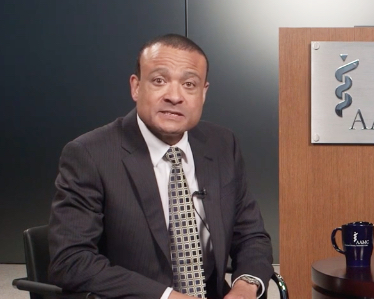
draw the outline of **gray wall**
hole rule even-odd
[[[65,143],[82,133],[104,124],[125,113],[134,106],[129,95],[128,78],[132,71],[137,51],[142,42],[156,35],[171,32],[183,34],[185,30],[185,0],[141,1],[66,0],[62,1],[24,0],[3,0],[0,21],[0,87],[0,127],[1,131],[0,148],[1,165],[0,170],[0,262],[23,262],[22,232],[25,228],[46,223],[48,219],[50,203],[54,193],[54,183],[60,151]],[[275,263],[278,258],[278,27],[350,27],[356,25],[374,25],[374,2],[370,0],[351,1],[345,0],[322,1],[274,0],[253,1],[247,0],[188,0],[188,36],[200,44],[210,57],[211,69],[209,80],[211,84],[203,118],[231,128],[240,139],[247,166],[252,192],[260,203],[267,228],[273,239]]]
[[[0,171],[0,263],[23,262],[22,231],[29,227],[48,223],[50,203],[55,191],[54,182],[57,172],[57,164],[63,146],[69,141],[83,133],[105,124],[126,113],[135,106],[131,98],[128,85],[129,77],[134,70],[137,53],[143,42],[157,35],[173,32],[181,34],[185,33],[185,0],[174,1],[162,0],[133,1],[71,0],[56,1],[52,0],[3,0],[0,19],[1,85],[0,91],[1,95],[0,126],[1,130],[0,147],[1,166]]]

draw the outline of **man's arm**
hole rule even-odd
[[[111,264],[107,258],[99,252],[99,244],[103,235],[103,224],[104,216],[103,202],[105,197],[103,184],[100,175],[90,154],[83,145],[76,141],[69,143],[64,149],[60,160],[59,173],[56,181],[57,192],[52,204],[49,237],[51,262],[49,270],[49,280],[67,290],[80,291],[89,291],[104,297],[113,298],[128,296],[132,298],[160,298],[167,286],[125,268]]]
[[[247,180],[244,163],[238,144],[234,139],[235,180],[237,183],[236,197],[237,195],[235,216],[236,215],[231,248],[230,253],[232,260],[233,272],[232,279],[233,281],[241,275],[246,274],[260,278],[264,284],[266,289],[271,276],[274,271],[272,265],[272,248],[270,238],[264,227],[263,220],[257,203],[250,195],[247,185]],[[253,287],[254,286],[239,280],[234,285],[232,291],[237,288]]]

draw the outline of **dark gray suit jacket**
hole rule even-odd
[[[120,118],[109,124],[81,136],[66,145],[60,159],[59,174],[56,180],[57,192],[52,204],[49,233],[51,262],[49,272],[50,281],[66,289],[80,291],[89,291],[107,298],[160,298],[166,287],[172,285],[172,272],[170,263],[169,240],[159,193],[148,149],[136,122],[136,110],[132,110],[126,117]],[[229,253],[232,257],[234,270],[233,279],[244,273],[257,276],[267,283],[273,271],[270,239],[264,228],[258,205],[249,195],[243,161],[237,142],[231,131],[206,122],[200,122],[188,135],[194,158],[198,185],[207,189],[207,194],[203,202],[213,246],[217,276],[217,291],[222,297],[224,292],[224,276]]]

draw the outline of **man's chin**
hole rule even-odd
[[[177,143],[182,139],[184,132],[185,131],[178,131],[172,130],[174,131],[168,130],[163,130],[154,135],[164,142],[170,145],[173,145]]]

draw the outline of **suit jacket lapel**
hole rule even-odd
[[[225,259],[225,239],[223,235],[224,228],[222,220],[222,214],[220,202],[219,167],[217,159],[209,148],[206,136],[197,127],[189,132],[189,140],[194,157],[195,171],[198,183],[200,189],[204,188],[207,190],[207,194],[203,200],[203,203],[208,225],[214,253],[216,266],[218,277],[223,277],[226,270]]]
[[[124,156],[122,160],[129,174],[135,187],[138,199],[142,207],[150,229],[155,239],[161,250],[170,264],[169,238],[165,221],[165,218],[157,184],[153,169],[153,165],[149,153],[148,149],[139,129],[136,120],[136,110],[134,110],[123,120],[123,129],[122,146],[124,150]]]

